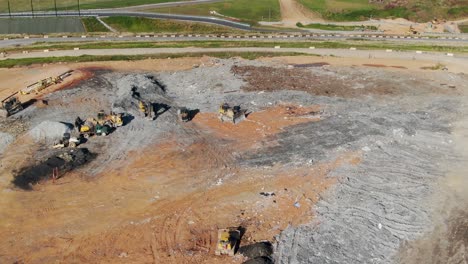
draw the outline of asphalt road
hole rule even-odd
[[[4,58],[0,58],[0,60],[8,59],[35,58],[39,58],[54,57],[91,55],[95,56],[106,55],[119,55],[123,54],[130,55],[174,54],[181,53],[201,53],[224,52],[290,52],[328,56],[355,58],[377,58],[396,59],[437,61],[441,63],[457,63],[465,65],[468,63],[468,56],[464,55],[448,56],[444,53],[432,52],[427,52],[419,53],[407,51],[403,52],[390,52],[383,50],[359,50],[337,49],[318,49],[296,48],[266,48],[247,47],[243,48],[142,48],[120,49],[97,49],[75,50],[62,50],[46,52],[41,51],[26,53],[21,53],[11,54]]]
[[[107,17],[112,16],[123,16],[142,17],[162,19],[167,19],[207,23],[225,26],[242,30],[253,30],[250,25],[243,23],[221,19],[220,18],[199,16],[192,16],[172,14],[153,13],[145,12],[135,12],[118,10],[106,10],[84,10],[80,12],[74,11],[69,12],[61,11],[57,12],[57,14],[53,11],[48,11],[34,12],[34,17],[38,17],[63,16],[103,16]],[[32,17],[31,12],[18,12],[16,13],[11,13],[11,17]],[[0,18],[8,18],[10,15],[7,13],[1,13]]]
[[[308,34],[300,33],[288,34],[251,34],[247,35],[225,34],[168,34],[146,35],[117,36],[105,35],[98,37],[88,36],[84,35],[80,37],[63,35],[62,37],[31,37],[7,39],[0,40],[0,48],[5,48],[17,46],[24,46],[33,44],[39,42],[55,43],[64,42],[91,42],[95,41],[144,42],[183,41],[250,41],[291,42],[310,41],[317,40],[322,41],[345,40],[358,38],[368,40],[393,42],[397,44],[402,42],[414,44],[435,45],[464,45],[468,44],[468,38],[457,37],[443,38],[416,37],[412,36],[391,36],[367,34],[320,34],[312,33]]]

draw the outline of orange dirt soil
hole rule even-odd
[[[329,171],[343,163],[355,164],[359,162],[359,154],[347,154],[333,162],[296,168],[277,166],[270,169],[249,169],[238,167],[230,153],[241,146],[242,151],[249,150],[249,146],[279,132],[285,127],[303,122],[320,121],[317,117],[311,119],[306,116],[320,110],[319,106],[307,107],[284,105],[249,115],[248,119],[237,125],[218,122],[214,113],[200,114],[190,123],[185,124],[187,128],[201,131],[193,143],[186,143],[174,138],[129,154],[127,160],[121,164],[109,164],[106,172],[92,180],[76,171],[54,182],[48,182],[35,186],[35,192],[12,191],[5,194],[1,205],[0,236],[5,238],[0,244],[0,255],[7,256],[9,260],[16,260],[28,263],[50,263],[56,261],[67,263],[178,263],[241,263],[244,259],[239,256],[233,258],[214,255],[217,228],[242,225],[246,230],[242,244],[247,244],[262,240],[272,241],[274,236],[289,225],[297,225],[310,222],[313,217],[313,205],[318,201],[320,194],[334,183],[334,179],[326,177]],[[6,156],[12,154],[7,161],[11,166],[2,167],[2,173],[9,169],[19,168],[9,163],[23,155],[31,155],[31,143],[24,136],[6,151]],[[220,140],[226,139],[228,130],[233,132],[234,137],[222,146],[215,145]],[[275,192],[274,196],[263,197],[259,192]],[[301,207],[294,207],[296,201]]]

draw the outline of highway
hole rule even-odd
[[[143,42],[186,41],[252,41],[285,42],[327,41],[357,39],[361,39],[373,41],[382,41],[393,42],[397,44],[404,42],[407,43],[418,44],[463,45],[468,44],[468,38],[458,37],[443,37],[435,38],[411,36],[395,36],[376,34],[337,34],[299,33],[263,34],[258,33],[254,34],[161,34],[131,35],[114,35],[90,36],[86,35],[78,36],[73,36],[64,34],[63,36],[41,36],[7,39],[9,38],[0,39],[0,48],[4,48],[30,45],[39,42],[53,43],[74,42],[116,41],[121,42]],[[314,42],[311,42],[312,47]]]

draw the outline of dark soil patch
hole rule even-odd
[[[231,71],[236,74],[242,76],[244,80],[248,84],[241,88],[246,91],[266,91],[295,90],[304,91],[315,95],[326,96],[333,96],[349,98],[350,97],[359,97],[370,94],[381,95],[395,95],[403,92],[399,86],[383,81],[376,82],[370,87],[355,89],[352,86],[352,81],[348,80],[343,80],[340,76],[326,75],[315,73],[307,69],[296,68],[290,69],[283,68],[247,66],[233,66]]]
[[[301,68],[316,67],[320,67],[330,65],[329,63],[325,62],[317,62],[317,63],[301,64],[295,64],[294,67],[297,68]]]
[[[243,246],[239,248],[238,253],[239,253],[253,260],[253,259],[272,256],[273,252],[273,247],[271,243],[269,242],[259,242],[254,244]],[[255,263],[257,262],[253,262],[251,263]],[[263,262],[258,262],[261,263]]]
[[[49,156],[47,159],[40,161],[36,164],[22,169],[17,175],[12,182],[15,186],[25,190],[32,190],[32,185],[42,181],[48,180],[52,178],[54,169],[58,172],[57,179],[72,170],[85,164],[95,158],[96,155],[90,152],[85,148],[79,148],[73,149],[60,150]]]

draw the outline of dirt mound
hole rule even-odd
[[[21,170],[12,182],[16,186],[24,190],[32,190],[32,185],[41,181],[50,179],[53,175],[54,168],[59,174],[55,176],[58,178],[62,176],[66,173],[78,167],[83,165],[93,159],[94,159],[95,155],[84,148],[79,148],[77,149],[60,150],[51,155],[45,160],[41,161],[34,165]]]
[[[32,129],[28,134],[37,142],[44,141],[48,143],[54,140],[62,138],[64,133],[70,133],[73,128],[73,126],[69,124],[61,122],[44,121]]]

